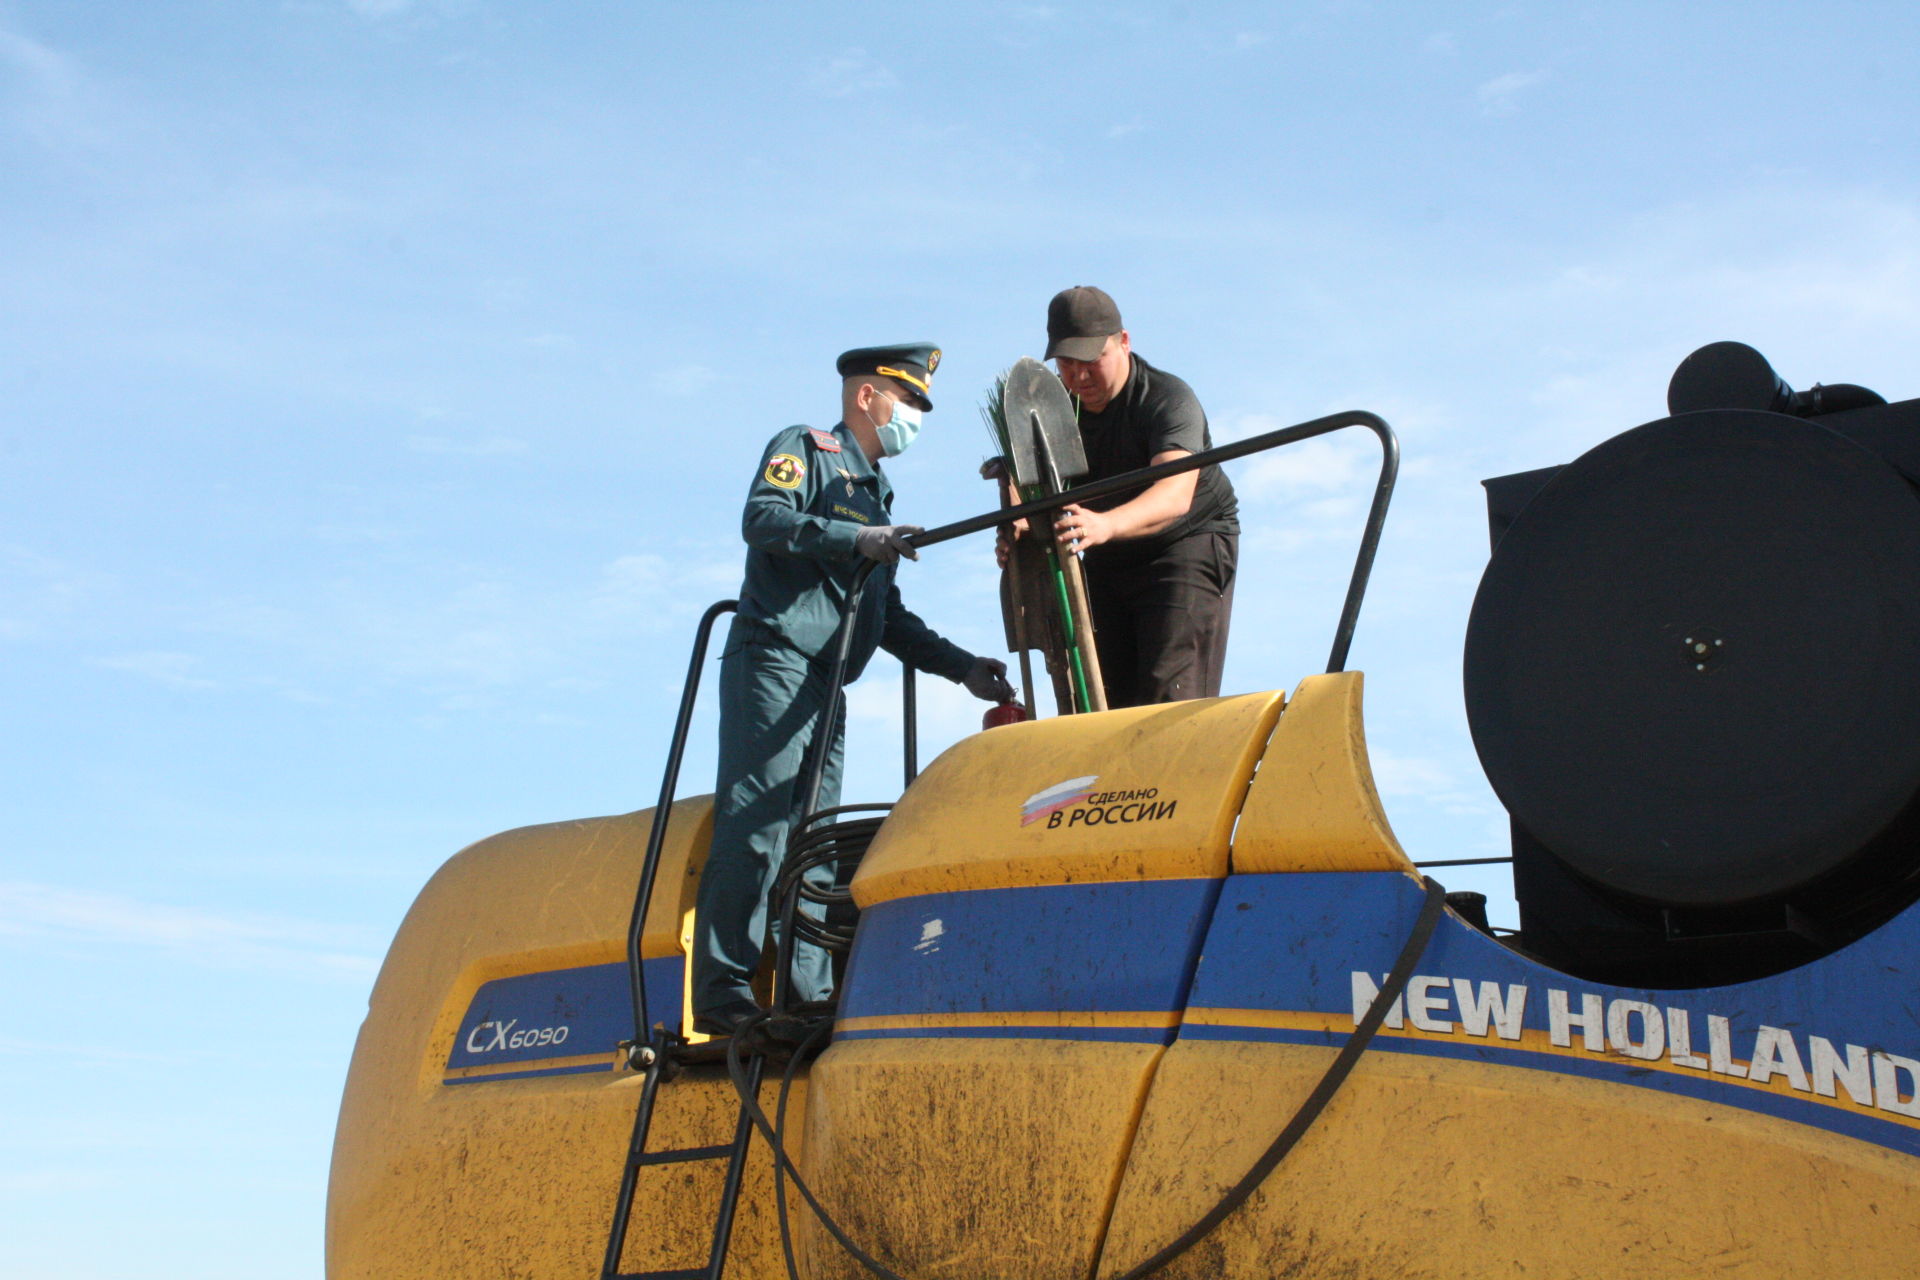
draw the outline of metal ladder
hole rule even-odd
[[[658,1087],[670,1061],[670,1052],[656,1052],[646,1067],[640,1098],[623,1168],[622,1179],[600,1280],[719,1280],[724,1268],[752,1133],[752,1122],[744,1107],[739,1110],[732,1139],[727,1144],[653,1151],[646,1148]],[[620,1269],[634,1197],[643,1168],[723,1159],[728,1162],[705,1265],[692,1268],[625,1272]],[[764,1054],[753,1052],[748,1065],[750,1085],[757,1094],[766,1062]]]

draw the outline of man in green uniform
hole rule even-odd
[[[817,808],[837,805],[843,749],[844,701],[830,726],[822,724],[836,634],[852,579],[864,562],[875,562],[855,618],[846,681],[857,679],[877,646],[915,667],[963,684],[982,700],[1010,698],[1003,662],[970,654],[937,635],[903,605],[893,579],[899,556],[918,559],[909,539],[920,528],[891,522],[892,491],[879,460],[903,452],[917,433],[941,353],[931,343],[849,350],[837,362],[842,381],[842,420],[829,432],[793,425],[767,444],[747,498],[741,529],[749,548],[738,610],[723,654],[720,687],[721,721],[713,840],[699,889],[692,954],[694,1029],[724,1036],[759,1011],[749,987],[768,933],[769,893],[783,858],[787,832],[803,815],[802,772],[817,736],[830,735]],[[830,958],[804,943],[794,949],[793,994],[803,1002],[831,995]]]

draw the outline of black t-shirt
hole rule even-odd
[[[1131,373],[1119,394],[1098,414],[1080,406],[1079,427],[1089,466],[1088,480],[1103,479],[1148,466],[1155,455],[1174,449],[1196,454],[1212,447],[1206,416],[1195,394],[1182,379],[1156,368],[1136,354],[1131,357]],[[1146,537],[1116,541],[1094,548],[1088,554],[1108,563],[1153,559],[1182,539],[1199,534],[1238,533],[1237,502],[1232,486],[1216,464],[1201,468],[1189,512],[1166,528]],[[1144,489],[1136,488],[1087,505],[1095,510],[1109,510],[1136,498]]]

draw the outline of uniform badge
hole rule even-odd
[[[797,489],[803,483],[806,473],[806,466],[800,458],[790,454],[779,454],[770,459],[765,468],[764,479],[775,487],[787,490]]]
[[[932,350],[929,354],[926,364],[929,376],[936,372],[941,359],[942,353],[938,348]]]
[[[824,452],[838,453],[842,452],[842,447],[839,441],[832,433],[810,428],[809,433],[814,445]]]

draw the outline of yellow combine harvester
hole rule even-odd
[[[1513,812],[1521,935],[1502,937],[1453,909],[1395,841],[1369,773],[1358,674],[1336,670],[1279,691],[1065,717],[990,730],[946,750],[883,818],[829,813],[812,834],[853,862],[851,944],[837,1007],[721,1053],[682,1034],[691,904],[711,827],[709,802],[511,831],[462,850],[432,879],[406,919],[378,979],[343,1101],[327,1218],[330,1278],[641,1276],[830,1277],[1691,1277],[1909,1276],[1920,1249],[1920,750],[1908,745],[1920,700],[1920,457],[1903,442],[1920,404],[1841,400],[1817,415],[1721,389],[1560,469],[1488,482],[1498,541],[1467,641],[1468,713],[1494,785]],[[1836,609],[1865,594],[1842,635],[1791,597],[1827,580]],[[834,1226],[826,1227],[775,1168],[771,1135]],[[656,863],[642,920],[629,920],[652,840]],[[1391,448],[1344,635],[1391,481]],[[1348,415],[1280,433],[1278,443],[1369,419]]]

